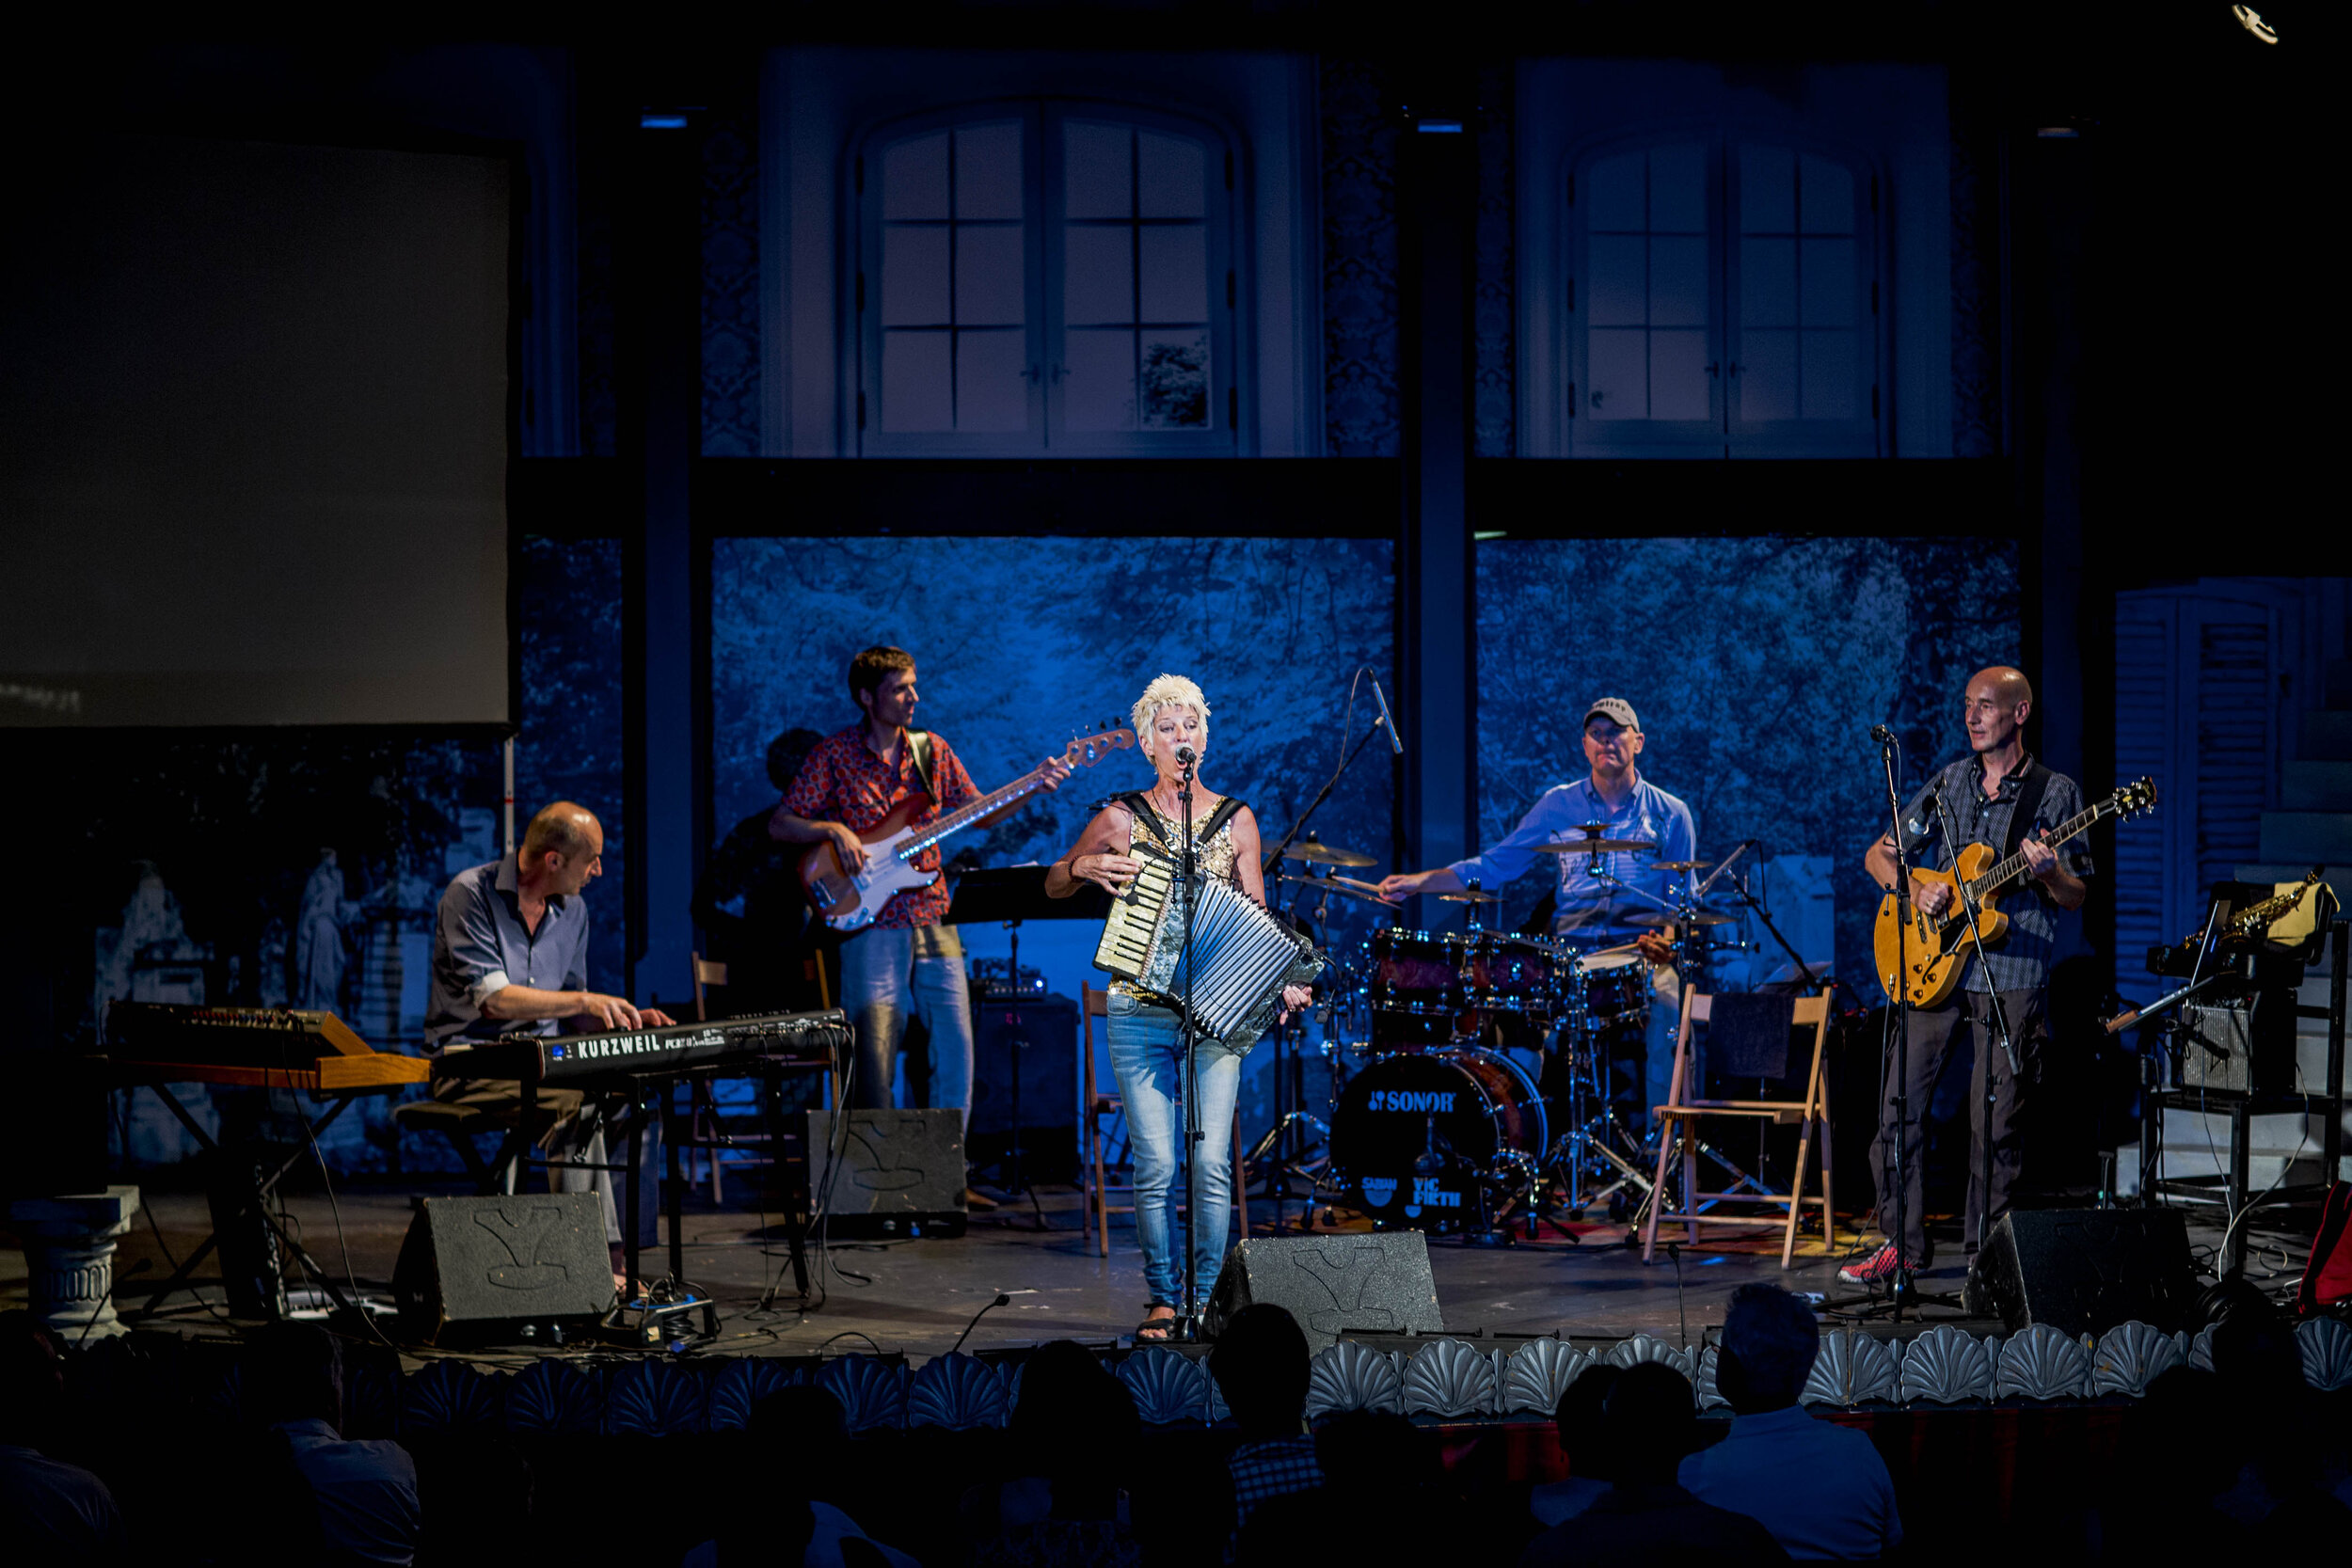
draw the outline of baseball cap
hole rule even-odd
[[[1580,724],[1587,724],[1595,715],[1606,716],[1624,728],[1638,732],[1641,728],[1634,708],[1623,699],[1614,697],[1604,697],[1592,702]]]

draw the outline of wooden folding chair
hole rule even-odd
[[[1716,998],[1685,989],[1668,1102],[1654,1108],[1662,1131],[1654,1183],[1644,1230],[1644,1262],[1653,1259],[1661,1223],[1684,1225],[1687,1244],[1696,1243],[1699,1225],[1784,1228],[1782,1267],[1790,1268],[1801,1215],[1807,1205],[1821,1211],[1824,1248],[1834,1251],[1833,1151],[1826,1100],[1825,1046],[1829,1007],[1824,996],[1795,998],[1791,1029],[1811,1032],[1812,1049],[1800,1101],[1701,1099],[1692,1052],[1693,1026],[1710,1021]],[[1701,1191],[1698,1186],[1699,1144],[1694,1123],[1708,1117],[1740,1117],[1802,1127],[1790,1192]],[[1786,1216],[1707,1213],[1708,1205],[1749,1203],[1783,1206]],[[1682,1162],[1682,1211],[1671,1212],[1667,1206],[1667,1171],[1677,1154]],[[1816,1130],[1820,1136],[1820,1196],[1805,1196],[1806,1168]]]
[[[1086,1143],[1080,1177],[1091,1229],[1103,1257],[1110,1256],[1106,1217],[1111,1212],[1134,1213],[1132,1184],[1113,1189],[1106,1185],[1103,1154],[1103,1118],[1121,1114],[1123,1107],[1120,1095],[1100,1091],[1095,1068],[1093,1020],[1107,1019],[1107,990],[1097,990],[1082,981],[1082,1106]],[[1232,1186],[1239,1212],[1240,1237],[1249,1234],[1240,1117],[1237,1103],[1232,1132]],[[1113,1193],[1123,1194],[1130,1201],[1114,1205],[1106,1200]]]

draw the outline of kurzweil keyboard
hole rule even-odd
[[[432,1067],[435,1077],[560,1083],[684,1071],[760,1058],[827,1064],[849,1048],[852,1034],[841,1008],[564,1037],[521,1036],[463,1047],[450,1046]]]
[[[373,1050],[336,1015],[320,1010],[116,1002],[106,1009],[107,1060],[118,1077],[143,1082],[198,1082],[244,1086],[294,1088],[321,1094],[366,1092],[425,1080],[431,1065],[423,1058]]]

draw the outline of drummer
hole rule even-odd
[[[1655,929],[1631,925],[1634,915],[1656,912],[1672,890],[1673,874],[1658,868],[1659,862],[1688,862],[1695,857],[1695,823],[1689,805],[1644,778],[1636,766],[1645,740],[1633,706],[1619,697],[1602,697],[1590,705],[1582,721],[1582,747],[1590,776],[1548,789],[1510,833],[1481,855],[1438,869],[1391,875],[1378,884],[1383,896],[1465,892],[1472,880],[1490,893],[1523,875],[1538,857],[1537,847],[1586,836],[1579,831],[1592,824],[1604,824],[1603,838],[1655,844],[1655,851],[1558,855],[1552,932],[1582,952],[1631,945],[1651,967],[1651,1001],[1644,1037],[1644,1097],[1637,1118],[1644,1126],[1669,1091],[1681,986],[1669,942]]]

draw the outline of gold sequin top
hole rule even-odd
[[[1132,985],[1123,979],[1114,979],[1108,989],[1136,994],[1146,991],[1165,993],[1171,980],[1184,941],[1184,905],[1182,898],[1171,898],[1155,934],[1155,945],[1140,979]],[[1232,821],[1243,807],[1236,801],[1236,808],[1212,834],[1196,843],[1196,858],[1203,873],[1240,887],[1237,871],[1238,852],[1232,834]],[[1180,853],[1182,826],[1158,816],[1155,807],[1131,811],[1130,846],[1149,844],[1171,855]]]

